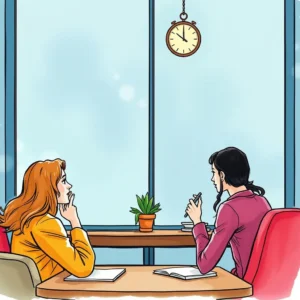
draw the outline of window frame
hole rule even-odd
[[[16,195],[17,178],[17,112],[17,76],[17,58],[16,54],[17,42],[17,0],[5,0],[5,105],[5,204]],[[285,43],[284,56],[285,70],[284,83],[285,87],[284,120],[285,131],[284,160],[284,176],[285,192],[284,207],[287,208],[295,207],[295,122],[296,118],[295,111],[295,1],[284,0],[284,35]],[[149,193],[151,197],[155,195],[155,85],[155,0],[149,0],[149,134],[149,168],[148,183]],[[139,226],[121,225],[82,225],[85,230],[95,231],[99,230],[108,231],[116,231],[137,230]],[[143,265],[154,265],[154,247],[147,247],[143,249]],[[179,225],[154,225],[154,230],[177,230],[182,227]],[[7,170],[8,160],[11,156],[13,159],[13,168],[9,171]],[[69,225],[65,227],[69,230]]]

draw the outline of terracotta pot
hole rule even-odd
[[[147,215],[145,214],[140,214],[139,217],[139,231],[144,232],[152,232],[153,230],[153,226],[154,220],[156,217],[156,215],[154,214]]]

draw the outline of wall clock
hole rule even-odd
[[[172,24],[168,31],[166,35],[166,43],[169,50],[175,55],[182,57],[187,57],[192,55],[196,53],[199,48],[201,44],[201,34],[194,21],[189,22],[185,20],[189,17],[185,12],[185,0],[183,0],[183,11],[180,15],[181,21],[178,22],[174,21],[170,24]]]

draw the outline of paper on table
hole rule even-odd
[[[91,275],[87,276],[89,277],[80,278],[73,275],[71,275],[65,278],[65,281],[114,281],[123,274],[125,273],[126,269],[124,268],[119,268],[115,269],[94,269],[94,270]]]
[[[190,267],[179,267],[181,268],[177,268],[161,269],[167,272],[168,274],[172,273],[176,273],[185,276],[201,275],[201,274],[198,268]]]
[[[217,274],[216,272],[212,271],[205,274],[202,274],[197,267],[175,267],[173,268],[160,269],[154,270],[155,275],[156,274],[164,275],[168,274],[169,276],[176,277],[185,278],[183,279],[203,278],[207,277],[216,276]]]

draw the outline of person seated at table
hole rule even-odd
[[[77,277],[85,277],[91,274],[94,268],[95,259],[95,255],[88,238],[87,234],[81,227],[80,220],[78,216],[76,206],[73,205],[74,195],[71,190],[72,186],[67,180],[65,171],[66,165],[64,160],[57,159],[55,160],[38,161],[29,166],[24,175],[22,190],[19,196],[10,201],[5,208],[3,215],[0,215],[0,226],[12,232],[11,252],[29,257],[35,261],[40,274],[41,280],[43,281],[65,270]],[[70,232],[70,240],[61,221],[56,216],[58,209],[58,205],[62,217],[69,221],[72,228]]]
[[[229,198],[220,205],[217,211],[215,227],[210,240],[207,233],[206,227],[201,218],[202,212],[201,201],[196,205],[191,198],[186,211],[194,225],[193,230],[193,234],[196,244],[196,256],[197,265],[201,273],[206,273],[212,270],[216,266],[224,252],[229,242],[230,244],[235,264],[235,268],[231,272],[238,277],[243,278],[249,261],[255,238],[261,222],[266,213],[272,209],[267,199],[262,196],[266,193],[263,188],[255,185],[249,181],[250,168],[247,157],[244,152],[234,147],[228,147],[211,155],[209,159],[212,169],[213,174],[211,179],[218,193],[216,201],[213,206],[215,211],[221,201],[221,197],[224,191],[228,192]]]

